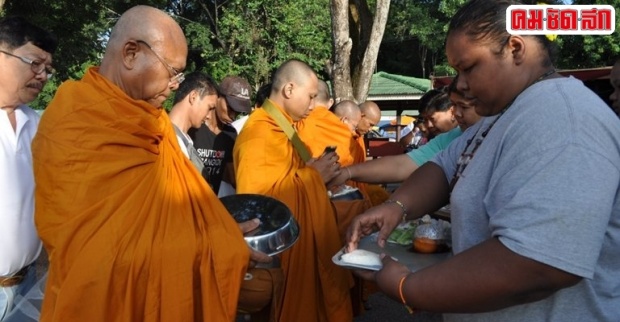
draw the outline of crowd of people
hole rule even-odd
[[[613,113],[620,114],[620,59],[611,70],[612,109],[578,80],[560,76],[553,65],[553,43],[544,36],[507,34],[504,14],[511,1],[470,0],[459,9],[449,24],[446,46],[447,61],[459,73],[448,87],[427,92],[419,103],[422,120],[406,139],[416,147],[403,154],[367,160],[364,137],[380,121],[381,111],[377,103],[333,99],[328,86],[306,62],[294,59],[282,63],[255,95],[247,79],[230,74],[219,83],[202,71],[185,72],[188,48],[182,29],[166,12],[147,6],[135,6],[122,14],[112,29],[100,66],[89,67],[82,79],[63,82],[41,117],[28,107],[54,72],[52,58],[58,43],[54,35],[18,16],[0,19],[0,163],[0,219],[0,322],[10,317],[16,303],[36,282],[34,263],[40,255],[49,258],[40,321],[234,321],[240,312],[240,293],[247,288],[248,270],[263,266],[278,270],[269,306],[256,308],[252,321],[350,321],[362,311],[360,286],[366,279],[408,309],[443,313],[443,321],[620,321],[620,268],[614,262],[620,255],[620,120]],[[382,256],[383,268],[377,271],[350,270],[334,264],[331,257],[342,249],[355,250],[364,236],[377,232],[380,247],[402,220],[413,220],[450,203],[453,257],[416,273],[389,256]],[[301,227],[297,244],[273,258],[248,246],[243,237],[261,224],[258,220],[237,223],[218,198],[233,194],[261,194],[285,203]],[[332,199],[344,186],[360,192],[354,200]],[[376,184],[403,183],[390,195]],[[167,113],[161,105],[174,95],[172,109]]]

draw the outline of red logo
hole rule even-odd
[[[506,15],[506,29],[510,34],[521,35],[607,35],[614,33],[615,28],[615,8],[610,5],[512,5],[507,8]]]

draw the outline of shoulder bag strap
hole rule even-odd
[[[288,122],[286,118],[277,107],[274,106],[272,102],[268,99],[266,99],[263,104],[262,107],[276,122],[279,126],[284,132],[292,143],[294,147],[304,162],[306,162],[311,159],[311,155],[304,143],[301,140],[292,125]]]

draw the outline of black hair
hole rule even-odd
[[[419,103],[419,113],[422,114],[426,109],[430,101],[436,96],[440,94],[444,91],[444,87],[436,89],[432,89],[428,91],[420,98]]]
[[[446,87],[441,93],[435,96],[430,100],[425,108],[422,113],[426,115],[430,115],[436,112],[444,112],[449,110],[453,105],[449,98],[448,92]]]
[[[216,95],[221,96],[221,94],[218,86],[211,76],[203,72],[193,72],[186,75],[184,80],[179,86],[175,94],[173,105],[174,105],[181,101],[194,90],[198,90],[201,98],[202,98],[208,95]]]
[[[264,102],[269,96],[271,92],[272,83],[268,83],[263,85],[258,89],[258,90],[256,94],[255,105],[258,106],[262,106]]]
[[[0,20],[0,46],[6,46],[8,50],[12,50],[22,46],[29,42],[49,53],[53,54],[57,47],[57,39],[55,35],[29,22],[22,17],[16,16],[7,17]]]
[[[496,54],[501,55],[509,40],[511,35],[506,31],[506,10],[511,5],[518,5],[522,3],[510,0],[470,0],[458,10],[456,14],[451,19],[448,30],[448,37],[452,32],[459,31],[465,32],[472,40],[477,41],[483,40],[491,44],[497,44],[497,49]],[[550,67],[556,59],[558,50],[556,44],[543,35],[536,35],[528,37],[534,37],[543,47],[547,51],[547,56],[543,61],[543,67]]]

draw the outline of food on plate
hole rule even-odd
[[[413,220],[415,221],[410,221],[399,225],[395,229],[390,235],[387,240],[388,242],[397,244],[402,245],[411,245],[414,233],[417,226],[417,220]]]
[[[341,255],[341,261],[346,264],[368,266],[382,266],[382,262],[379,254],[370,251],[359,249],[357,249],[350,252]]]
[[[413,247],[416,252],[423,253],[433,253],[437,252],[440,247],[440,245],[441,241],[422,237],[423,238],[415,238],[413,241]]]
[[[414,233],[413,240],[413,250],[420,253],[431,253],[447,251],[449,248],[449,242],[451,233],[450,230],[451,227],[449,222],[442,220],[433,219],[427,215],[422,218]]]

